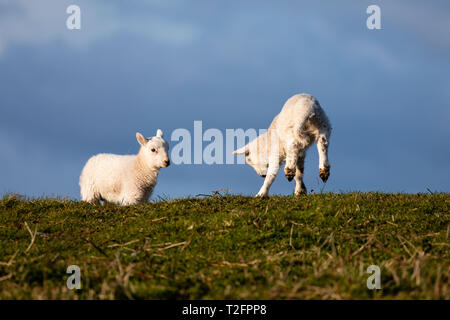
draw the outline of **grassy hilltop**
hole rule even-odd
[[[12,197],[0,199],[0,299],[111,299],[115,298],[158,299],[379,299],[450,299],[449,283],[450,263],[449,246],[450,194],[421,194],[415,195],[367,193],[345,194],[325,194],[295,197],[273,197],[262,199],[237,196],[216,196],[203,199],[184,199],[127,207],[110,205],[98,206],[74,201],[42,200],[25,201]],[[69,290],[66,286],[68,265],[77,265],[81,268],[82,290]],[[368,290],[366,285],[368,265],[381,267],[381,290]]]

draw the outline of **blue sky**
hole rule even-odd
[[[316,96],[327,113],[334,127],[330,148],[331,176],[324,190],[338,192],[345,191],[426,192],[427,189],[450,192],[450,3],[446,1],[377,0],[367,1],[187,1],[177,0],[129,1],[0,0],[0,194],[15,192],[31,196],[63,196],[79,198],[78,178],[85,161],[94,154],[104,152],[124,154],[137,152],[136,130],[150,137],[160,127],[168,138],[175,128],[193,129],[193,120],[203,120],[203,128],[266,128],[292,94],[307,92]],[[162,170],[153,198],[160,196],[172,198],[207,193],[224,188],[234,193],[256,194],[263,181],[248,165],[179,165]],[[317,153],[314,146],[307,155],[305,183],[309,189],[321,190],[323,186],[318,177]],[[81,7],[82,30],[66,29],[66,9],[71,3]],[[371,3],[381,6],[382,30],[368,30],[366,9]],[[281,172],[270,191],[277,194],[291,194],[294,187]]]

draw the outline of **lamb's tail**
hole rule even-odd
[[[313,112],[305,112],[299,116],[295,124],[294,125],[294,130],[295,134],[299,136],[300,140],[303,145],[300,147],[303,149],[307,148],[312,142],[307,134],[306,135],[305,128],[307,123],[315,118],[316,114]]]

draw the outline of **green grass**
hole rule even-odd
[[[0,200],[0,299],[306,299],[450,299],[448,286],[450,267],[449,250],[450,194],[402,194],[352,193],[347,194],[325,194],[295,197],[274,197],[259,199],[237,196],[216,196],[203,199],[184,199],[127,207],[109,205],[97,206],[75,201],[45,199],[25,201],[10,196]],[[66,268],[73,263],[81,268],[82,290],[69,290],[66,286]],[[381,268],[381,290],[368,290],[366,268],[373,263]]]

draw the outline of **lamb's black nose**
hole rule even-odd
[[[261,177],[265,178],[267,176],[265,175],[261,175]]]
[[[170,164],[170,160],[165,160],[165,164],[167,168]]]

